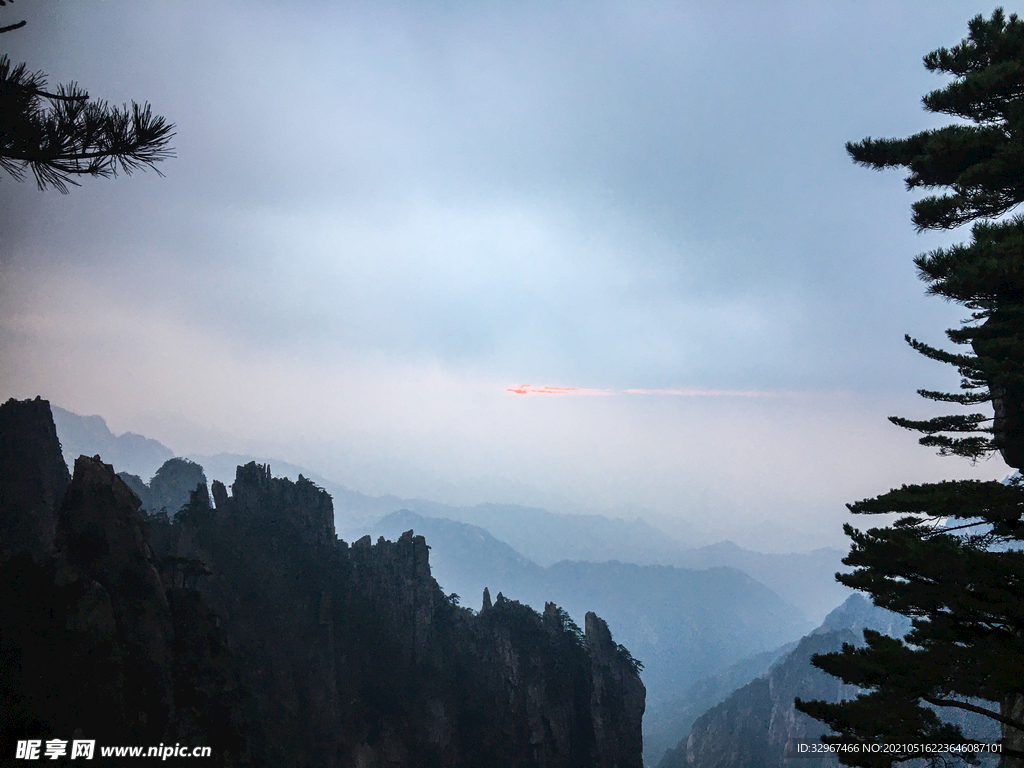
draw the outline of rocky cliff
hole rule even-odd
[[[48,558],[53,547],[57,510],[70,480],[47,401],[37,399],[22,401],[11,400],[0,409],[0,560],[5,560],[20,551],[26,551],[36,559]]]
[[[877,608],[857,593],[826,617],[822,624],[775,663],[767,673],[740,687],[694,722],[688,738],[666,754],[658,768],[706,767],[727,768],[765,768],[787,765],[786,746],[789,738],[817,740],[829,730],[821,723],[797,711],[794,706],[795,697],[836,701],[857,696],[857,689],[821,672],[810,664],[811,655],[839,650],[844,643],[862,644],[862,628],[867,627],[896,636],[902,636],[911,627],[905,617]],[[838,766],[835,759],[816,759],[815,765]]]
[[[739,688],[695,721],[688,737],[666,753],[658,768],[777,768],[805,763],[805,759],[787,756],[787,742],[792,739],[817,741],[829,731],[826,725],[795,710],[794,699],[836,701],[855,697],[859,690],[811,666],[812,655],[839,651],[844,644],[863,645],[863,628],[901,638],[911,627],[908,618],[874,606],[860,594],[854,594],[827,616],[821,626],[805,637],[764,675]],[[991,742],[998,738],[998,730],[991,722],[967,713],[946,710],[939,713],[942,717],[961,726],[968,735],[981,741]],[[829,768],[840,765],[835,758],[814,759],[814,765]]]
[[[57,518],[53,556],[37,563],[24,550],[0,565],[0,766],[9,764],[17,739],[92,738],[106,745],[175,743],[210,746],[217,752],[217,764],[236,765],[243,755],[244,738],[235,669],[217,621],[194,591],[165,587],[157,572],[135,497],[100,460],[80,457]]]
[[[0,764],[12,755],[17,738],[95,738],[105,743],[210,743],[219,764],[281,766],[590,766],[621,768],[641,765],[641,724],[645,695],[635,664],[597,616],[588,613],[583,632],[554,604],[542,614],[503,597],[477,614],[442,593],[430,574],[427,542],[409,531],[394,542],[362,540],[350,545],[335,538],[331,497],[308,480],[277,479],[256,463],[239,468],[230,492],[221,483],[196,488],[188,505],[173,519],[139,513],[140,500],[107,464],[82,456],[65,494],[48,492],[48,483],[22,484],[0,499],[19,498],[3,507],[4,551],[13,551],[0,572]],[[41,414],[45,405],[8,402],[0,413],[32,407],[38,412],[30,423],[4,421],[3,441],[17,447],[3,456],[0,478],[10,477],[26,453],[41,467],[60,462],[60,448]],[[53,519],[50,552],[37,534],[36,519]]]
[[[426,518],[403,509],[383,519],[373,533],[395,538],[410,527],[426,534],[431,546],[431,569],[444,589],[463,595],[480,595],[486,585],[543,611],[545,601],[553,600],[579,618],[596,609],[616,631],[617,638],[643,661],[649,713],[664,709],[665,701],[681,697],[697,680],[721,672],[742,659],[798,639],[814,626],[767,588],[734,568],[714,568],[698,571],[671,567],[614,562],[561,562],[542,568],[476,526],[435,518]],[[686,735],[679,732],[661,751]]]
[[[756,679],[739,689],[699,718],[693,725],[688,739],[662,761],[661,768],[681,766],[728,768],[764,768],[786,765],[785,752],[789,738],[816,740],[828,730],[824,725],[795,710],[793,703],[796,696],[821,698],[832,701],[854,697],[858,691],[810,666],[810,656],[836,650],[844,643],[854,643],[859,639],[852,630],[806,636],[768,675]],[[815,760],[816,765],[837,766],[837,761]]]

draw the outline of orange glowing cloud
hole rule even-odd
[[[554,387],[550,386],[534,387],[529,384],[522,384],[517,386],[508,388],[506,391],[519,395],[610,395],[615,393],[609,390],[590,389],[573,387]]]
[[[687,397],[774,397],[798,394],[791,392],[784,392],[753,390],[684,389],[640,389],[612,390],[549,386],[535,387],[529,384],[523,384],[508,388],[505,391],[518,395],[594,395],[607,396],[619,394],[676,396]]]

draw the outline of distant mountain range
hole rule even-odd
[[[99,416],[81,416],[56,406],[51,406],[52,415],[61,444],[65,463],[70,467],[74,467],[74,460],[81,455],[101,455],[105,462],[114,465],[116,469],[145,478],[151,477],[163,463],[175,455],[170,449],[157,441],[129,432],[116,436],[110,431],[104,419]]]
[[[594,562],[613,560],[643,564],[672,564],[683,544],[639,518],[630,521],[598,515],[560,514],[537,508],[508,504],[483,504],[467,507],[456,507],[417,499],[403,500],[404,508],[426,517],[443,518],[477,526],[488,531],[540,565],[545,566],[564,560],[582,560]]]
[[[835,548],[820,548],[809,552],[787,553],[761,553],[743,548],[730,541],[723,541],[712,545],[679,551],[671,564],[689,568],[704,568],[718,566],[730,566],[743,571],[769,587],[787,601],[801,608],[812,622],[822,621],[825,616],[853,593],[850,589],[836,582],[834,577],[836,572],[850,570],[840,562],[846,553]]]
[[[857,690],[811,666],[811,655],[839,651],[844,643],[863,645],[862,631],[865,626],[900,638],[911,626],[906,618],[874,606],[858,593],[829,614],[822,624],[776,661],[768,671],[734,690],[693,722],[688,737],[666,753],[658,768],[744,768],[751,766],[770,768],[787,764],[785,753],[787,739],[795,738],[816,740],[829,731],[824,724],[796,711],[793,702],[796,697],[837,701],[857,696]],[[831,768],[839,763],[833,759],[815,760],[815,764]]]

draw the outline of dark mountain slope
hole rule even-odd
[[[548,598],[554,600],[576,617],[592,608],[601,612],[619,641],[644,663],[650,704],[677,697],[699,679],[722,670],[741,659],[796,639],[809,628],[797,610],[742,572],[731,568],[689,570],[666,566],[641,566],[614,561],[597,563],[563,561],[543,569],[485,531],[469,524],[421,516],[405,509],[384,518],[374,532],[388,537],[410,528],[425,534],[431,543],[435,574],[444,591],[458,593],[466,603],[475,604],[484,587],[540,608]]]
[[[40,563],[23,550],[37,545],[32,535],[5,542],[16,554],[0,566],[0,750],[14,755],[14,740],[28,738],[95,738],[101,744],[208,743],[214,750],[213,764],[279,766],[558,766],[640,767],[644,689],[627,652],[614,643],[605,623],[589,612],[581,631],[552,603],[541,613],[503,598],[479,615],[451,604],[431,577],[426,542],[409,531],[394,542],[362,540],[350,546],[335,538],[331,497],[310,481],[272,478],[268,467],[239,466],[230,494],[221,483],[213,483],[214,509],[202,484],[176,519],[142,516],[138,496],[100,460],[81,457],[56,517],[53,551]],[[39,465],[60,463],[50,419],[32,419],[33,433],[4,434],[17,448],[1,458],[48,450]],[[5,530],[31,531],[22,518],[54,510],[39,485],[18,489],[23,498],[3,508]],[[10,466],[0,466],[0,479],[11,475]],[[23,405],[10,402],[0,408],[1,413]]]
[[[585,633],[575,634],[552,604],[542,615],[518,603],[501,600],[479,615],[451,604],[430,576],[427,542],[409,530],[392,543],[381,539],[373,546],[368,537],[350,546],[335,539],[330,496],[307,480],[273,479],[267,468],[252,464],[239,468],[229,496],[221,483],[214,483],[215,510],[199,495],[158,538],[173,556],[203,561],[214,574],[201,580],[200,592],[224,621],[225,630],[252,668],[278,671],[274,675],[244,678],[254,692],[250,720],[264,725],[253,737],[253,748],[268,752],[276,764],[299,751],[321,756],[340,754],[337,764],[465,765],[551,764],[639,765],[643,685],[598,618],[588,613]],[[295,649],[301,649],[303,663],[296,663]]]
[[[652,703],[646,710],[644,720],[644,743],[645,765],[654,765],[689,732],[697,718],[730,695],[734,691],[768,672],[773,665],[797,646],[798,640],[777,648],[763,652],[737,662],[718,674],[701,679],[689,687],[679,698]]]

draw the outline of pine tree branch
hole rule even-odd
[[[942,534],[958,530],[961,530],[990,524],[989,521],[980,521],[978,522],[965,524],[951,527],[937,528],[922,533],[920,537],[925,538],[930,536]]]
[[[979,426],[984,423],[993,420],[983,414],[942,416],[922,421],[908,419],[901,417],[889,417],[889,421],[895,425],[912,430],[932,434],[940,432],[991,432],[991,429]]]
[[[935,447],[939,449],[939,455],[943,456],[956,455],[975,461],[999,449],[992,440],[980,437],[962,438],[951,438],[945,435],[935,434],[929,434],[918,441],[920,445],[928,447]]]
[[[40,90],[28,88],[15,83],[10,83],[14,86],[24,88],[36,95],[52,100],[77,102],[79,101],[83,102],[87,101],[89,97],[87,93],[73,95],[55,94]]]
[[[920,697],[930,704],[937,706],[957,708],[972,712],[989,718],[1020,731],[1024,732],[1024,723],[1007,718],[990,710],[971,704],[954,700],[943,699],[926,696]]]
[[[66,194],[70,185],[78,186],[74,176],[113,177],[122,172],[130,176],[135,170],[152,169],[162,176],[154,164],[175,155],[168,145],[174,134],[174,126],[160,116],[153,114],[150,105],[132,103],[121,108],[108,106],[106,102],[94,102],[75,84],[58,88],[56,94],[45,90],[46,79],[42,72],[28,73],[24,64],[13,66],[5,54],[0,59],[0,167],[20,181],[29,167],[41,191],[51,185]]]
[[[905,341],[914,349],[925,356],[940,362],[945,362],[964,369],[974,371],[978,370],[978,364],[979,360],[977,356],[956,354],[944,351],[917,340],[908,335],[905,335]]]
[[[922,389],[918,389],[917,393],[924,398],[942,402],[950,402],[965,405],[974,405],[992,401],[992,396],[989,392],[975,393],[968,392],[963,394],[955,393],[947,393]]]
[[[133,148],[129,147],[119,151],[100,151],[53,155],[45,159],[48,165],[52,165],[63,173],[78,173],[91,174],[95,172],[90,168],[80,168],[66,163],[84,160],[101,159],[119,159],[123,156],[129,156]],[[40,161],[38,155],[7,153],[4,157],[20,162],[32,163]],[[157,168],[152,169],[158,173]],[[173,156],[167,153],[167,157]]]
[[[32,81],[28,84],[20,83],[11,79],[0,80],[0,87],[9,87],[18,88],[36,97],[42,97],[50,100],[76,102],[87,102],[89,97],[87,93],[58,93],[56,94],[43,90]],[[0,33],[7,30],[0,27]],[[74,91],[74,86],[72,86],[72,91]]]
[[[0,34],[12,31],[24,27],[27,23],[26,19],[22,21],[8,26],[0,27]]]

